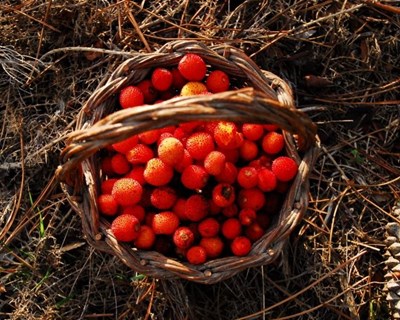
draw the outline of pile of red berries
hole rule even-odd
[[[163,254],[180,258],[194,264],[201,264],[211,259],[229,255],[244,256],[250,252],[252,244],[264,235],[274,214],[279,213],[280,207],[287,191],[298,170],[296,162],[285,154],[285,141],[281,130],[273,124],[237,123],[225,121],[192,121],[173,126],[144,132],[114,144],[101,152],[101,167],[102,173],[101,192],[97,200],[98,207],[101,214],[111,219],[111,230],[118,241],[130,243],[139,250],[155,250]],[[120,107],[125,108],[154,103],[176,96],[217,93],[231,89],[230,78],[225,72],[216,69],[208,71],[206,64],[200,56],[193,54],[186,54],[175,69],[155,68],[149,77],[136,85],[123,88],[119,96]]]

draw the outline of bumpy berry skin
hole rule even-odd
[[[251,242],[247,237],[241,236],[239,236],[234,239],[233,240],[230,246],[232,253],[236,256],[245,256],[250,252],[251,248]]]
[[[117,214],[118,210],[118,204],[114,197],[110,194],[102,194],[98,197],[97,201],[98,207],[100,212],[105,215],[109,216],[113,216]]]
[[[141,90],[136,86],[129,86],[122,89],[119,95],[119,100],[120,106],[124,109],[139,106],[144,104],[144,96]]]
[[[279,133],[273,131],[268,133],[263,137],[262,142],[262,147],[264,151],[268,154],[273,155],[277,154],[283,150],[285,144],[283,135]]]
[[[238,204],[240,208],[248,208],[252,209],[256,211],[260,210],[264,205],[266,200],[265,201],[265,196],[264,194],[260,189],[256,188],[251,188],[249,189],[242,189],[239,191],[238,198]]]
[[[137,145],[138,141],[138,136],[136,135],[134,135],[130,137],[119,142],[112,144],[112,148],[117,152],[125,154],[135,146]]]
[[[120,153],[118,153],[111,157],[111,166],[114,172],[120,175],[124,175],[125,174],[129,171],[131,167],[130,164],[124,155]]]
[[[181,141],[174,137],[170,137],[163,139],[158,146],[158,151],[157,149],[158,157],[167,164],[173,166],[179,164],[182,160],[184,156],[184,147]]]
[[[207,172],[211,175],[217,175],[221,173],[225,166],[226,158],[226,157],[222,152],[218,151],[212,151],[205,157],[204,162],[204,167]]]
[[[152,72],[151,79],[152,84],[157,90],[161,91],[165,91],[168,90],[171,86],[172,85],[173,77],[172,72],[165,68],[157,68]]]
[[[177,200],[177,196],[175,190],[170,187],[164,186],[162,187],[158,187],[156,188],[152,191],[150,199],[151,203],[155,208],[163,210],[170,209],[174,205],[176,200]]]
[[[182,57],[178,64],[178,69],[184,78],[190,81],[202,81],[205,76],[207,69],[206,64],[200,56],[196,54],[189,53]]]
[[[138,219],[132,215],[126,214],[124,215],[120,215],[116,217],[113,221],[111,225],[111,230],[117,240],[123,242],[130,242],[136,239],[139,233],[140,227],[140,223]]]
[[[172,211],[177,215],[180,220],[188,220],[188,219],[185,212],[186,200],[185,198],[178,198],[175,202],[174,207],[173,205]]]
[[[262,191],[267,192],[269,192],[274,191],[277,185],[277,182],[275,174],[270,170],[266,168],[263,168],[258,171],[258,186]]]
[[[185,206],[185,212],[184,214],[188,220],[195,222],[197,222],[205,218],[208,214],[209,204],[207,199],[203,196],[198,194],[194,194],[189,197],[186,201]]]
[[[191,82],[187,82],[181,89],[180,94],[182,96],[190,96],[204,94],[208,92],[207,89],[207,87],[201,82],[189,81]]]
[[[181,181],[184,186],[189,189],[194,190],[198,190],[203,188],[206,186],[209,176],[205,169],[201,166],[197,165],[188,165],[183,171],[181,175]]]
[[[144,173],[144,177],[146,182],[154,186],[161,186],[165,185],[169,183],[173,177],[174,172],[173,171],[173,167],[165,163],[159,158],[153,158],[148,161],[145,168]]]
[[[152,228],[146,225],[141,225],[139,231],[137,238],[134,241],[134,246],[139,249],[148,250],[152,248],[155,242],[156,238],[156,236]]]
[[[209,91],[213,93],[217,93],[226,91],[229,89],[230,83],[229,76],[224,72],[220,70],[213,70],[209,75],[206,80],[206,85]]]
[[[206,250],[203,247],[199,246],[191,246],[186,253],[186,258],[188,261],[190,263],[194,265],[198,265],[202,264],[206,262],[207,258]]]
[[[222,207],[227,207],[233,204],[235,200],[235,191],[234,187],[230,184],[226,183],[220,183],[214,187],[212,193],[212,200],[217,206]]]
[[[152,222],[152,228],[156,235],[157,234],[172,235],[178,227],[179,225],[179,220],[178,216],[174,213],[170,211],[164,211],[154,215]]]
[[[210,217],[205,219],[198,224],[198,231],[201,236],[206,238],[207,237],[214,237],[218,235],[220,228],[220,223],[214,218]]]
[[[239,220],[235,218],[229,218],[222,224],[221,231],[224,237],[229,240],[232,240],[240,235],[242,231],[242,226]]]
[[[134,165],[143,164],[147,163],[148,161],[154,157],[154,153],[152,149],[148,146],[144,144],[139,143],[126,153],[126,157],[129,162]]]
[[[205,132],[196,132],[189,136],[186,141],[186,148],[194,160],[203,160],[208,154],[214,150],[214,144],[213,137],[209,134]]]
[[[237,146],[237,136],[238,132],[237,127],[235,123],[231,122],[219,121],[221,122],[218,122],[214,130],[214,139],[216,143],[219,147],[227,149],[236,148]]]
[[[278,180],[285,182],[287,182],[291,180],[296,176],[298,169],[298,167],[296,163],[293,159],[286,156],[282,156],[273,160],[272,165],[272,171],[275,175]]]
[[[237,181],[239,185],[243,188],[247,189],[252,188],[257,186],[258,182],[258,171],[254,167],[246,166],[240,169],[237,176]]]
[[[142,196],[143,190],[142,186],[135,180],[130,178],[122,178],[115,182],[112,190],[112,194],[119,205],[124,206],[132,206],[136,204],[140,201]]]
[[[199,245],[204,248],[206,252],[207,258],[216,258],[220,256],[224,248],[224,244],[220,237],[216,237],[202,238],[200,241]]]
[[[259,124],[250,124],[246,123],[248,124],[243,124],[242,128],[242,132],[245,138],[251,141],[256,141],[260,139],[263,135],[264,134],[264,130],[263,125]]]
[[[195,239],[194,234],[190,228],[183,226],[184,227],[180,227],[174,232],[173,237],[173,241],[176,247],[182,249],[186,249],[190,247],[193,243]]]

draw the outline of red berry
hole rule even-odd
[[[176,138],[172,137],[168,137],[168,138],[163,139],[158,146],[158,150],[157,151],[159,158],[167,164],[172,166],[177,165],[181,162],[184,156],[184,147],[181,141],[180,141]]]
[[[243,159],[245,161],[250,161],[256,158],[258,154],[259,151],[258,146],[254,141],[246,140],[244,140],[239,149],[239,153],[242,160]]]
[[[145,215],[145,209],[140,205],[134,205],[132,206],[127,206],[122,208],[122,210],[121,214],[129,214],[135,216],[139,221],[140,222],[144,221]]]
[[[144,104],[144,97],[143,93],[138,87],[134,86],[129,86],[122,89],[119,95],[119,100],[120,106],[124,109],[142,105]]]
[[[188,220],[188,219],[185,212],[186,200],[187,199],[182,198],[178,198],[175,202],[174,207],[173,205],[172,211],[178,216],[180,220]]]
[[[213,137],[209,134],[205,132],[196,132],[189,136],[187,140],[186,141],[186,148],[194,160],[203,160],[210,152],[214,150],[214,144]]]
[[[171,70],[171,71],[173,78],[172,85],[175,89],[180,90],[187,82],[187,81],[182,75],[177,68],[175,68]]]
[[[247,124],[243,124],[242,128],[242,132],[245,138],[252,141],[256,141],[260,139],[263,135],[264,134],[264,130],[263,125],[259,124],[251,124],[245,123]]]
[[[189,189],[194,190],[199,190],[205,187],[207,183],[209,176],[205,169],[201,166],[197,165],[188,165],[183,171],[181,175],[181,181],[184,186]]]
[[[189,197],[186,201],[185,206],[185,212],[184,214],[187,219],[191,221],[197,222],[203,219],[208,215],[209,205],[208,200],[203,196],[198,194],[194,194]]]
[[[196,54],[189,53],[184,55],[181,59],[178,64],[178,69],[182,76],[186,79],[190,81],[201,81],[205,76],[207,69],[206,64],[200,56]]]
[[[130,169],[130,164],[124,155],[120,153],[116,153],[111,159],[111,166],[114,172],[120,175],[123,175],[127,173]]]
[[[262,147],[264,151],[268,154],[274,155],[282,151],[285,143],[283,135],[279,133],[275,132],[268,132],[264,137],[262,140]]]
[[[172,235],[178,227],[179,225],[179,220],[178,216],[174,213],[170,211],[166,211],[155,214],[152,221],[152,227],[155,234],[159,234]]]
[[[239,171],[237,177],[237,181],[240,186],[246,189],[252,188],[258,185],[258,172],[254,167],[246,166],[247,167],[242,167]]]
[[[176,199],[177,201],[177,196],[175,190],[170,187],[164,186],[160,187],[157,187],[152,191],[150,199],[151,203],[155,208],[163,210],[172,208],[175,203]]]
[[[181,96],[188,96],[199,95],[203,94],[207,92],[207,89],[205,85],[201,82],[189,81],[191,82],[188,82],[181,88],[180,93]]]
[[[250,225],[256,220],[257,216],[255,210],[248,208],[243,208],[239,213],[239,219],[242,225],[246,226]]]
[[[238,133],[236,124],[235,124],[231,122],[219,121],[214,130],[214,139],[217,145],[222,148],[229,149],[237,147],[237,135]]]
[[[220,237],[215,237],[201,238],[199,245],[204,248],[206,252],[207,258],[216,258],[220,256],[224,248],[224,244]]]
[[[104,194],[111,194],[114,183],[118,180],[113,178],[111,179],[103,180],[101,183],[101,193]]]
[[[216,180],[221,183],[225,183],[232,184],[236,181],[237,177],[238,171],[236,167],[233,163],[229,162],[226,162],[224,167],[221,173],[215,176]]]
[[[100,212],[105,215],[109,216],[113,216],[117,214],[118,210],[118,204],[114,197],[110,194],[101,194],[97,199],[97,204]]]
[[[242,231],[242,226],[239,220],[235,218],[229,218],[222,224],[221,231],[224,237],[229,240],[232,240],[240,235]]]
[[[134,135],[130,137],[119,142],[112,144],[112,148],[116,151],[124,154],[128,152],[130,150],[135,146],[137,145],[138,141],[138,136],[136,135]]]
[[[123,177],[127,178],[131,178],[137,181],[143,186],[146,182],[144,179],[143,172],[144,174],[144,166],[140,166],[138,165],[136,166],[135,166]]]
[[[238,213],[238,208],[236,204],[234,203],[230,205],[222,208],[222,214],[226,217],[230,218],[236,216]]]
[[[265,230],[260,226],[258,222],[255,222],[253,223],[247,227],[246,228],[245,233],[248,238],[252,241],[254,242],[261,238],[265,233]]]
[[[264,205],[265,203],[265,196],[263,192],[259,189],[257,188],[252,188],[248,189],[242,189],[239,191],[238,198],[238,204],[240,208],[248,208],[252,209],[256,211],[260,210]]]
[[[275,124],[267,124],[263,125],[264,129],[268,131],[277,131],[279,128],[279,126]]]
[[[219,175],[225,167],[226,157],[222,152],[218,151],[212,151],[205,157],[204,162],[204,167],[207,172],[211,175]]]
[[[226,207],[232,205],[235,200],[235,191],[234,187],[230,184],[226,183],[219,183],[219,184],[215,186],[212,192],[212,199],[215,204],[220,207]]]
[[[183,226],[184,227],[180,227],[174,232],[173,237],[173,241],[176,247],[180,248],[181,249],[186,249],[190,247],[193,243],[195,238],[194,234],[190,228]]]
[[[111,226],[111,230],[117,240],[123,242],[129,242],[135,240],[138,236],[140,228],[140,223],[138,219],[132,215],[126,214],[124,215],[120,215],[115,218],[112,222]]]
[[[103,174],[103,175],[107,176],[111,176],[115,175],[115,174],[112,168],[111,163],[111,156],[106,156],[108,157],[104,157],[101,161],[101,165],[100,163],[101,170]]]
[[[165,163],[159,158],[151,158],[147,163],[144,172],[144,177],[146,182],[154,186],[162,186],[168,184],[172,180],[174,172],[173,167]]]
[[[138,144],[135,146],[130,150],[126,153],[126,157],[129,162],[134,165],[143,164],[147,163],[148,161],[154,157],[154,153],[152,149],[148,146],[144,144]]]
[[[209,91],[213,93],[217,93],[226,91],[229,89],[230,83],[229,76],[224,72],[220,70],[216,70],[211,72],[207,78],[206,83],[206,85]]]
[[[238,236],[240,237],[236,237],[232,242],[230,247],[232,252],[235,256],[245,256],[250,252],[251,248],[251,242],[248,238],[243,236]]]
[[[273,191],[276,187],[277,186],[277,182],[275,174],[270,170],[266,168],[263,168],[258,171],[258,186],[261,190],[265,192],[269,192]]]
[[[158,140],[160,136],[160,131],[157,129],[153,129],[155,130],[149,130],[138,134],[139,140],[144,144],[149,145],[154,143]]]
[[[148,250],[152,248],[155,242],[156,238],[156,236],[152,228],[146,225],[145,225],[140,226],[140,227],[138,235],[134,242],[135,247],[139,249]]]
[[[180,162],[175,165],[174,168],[177,172],[182,173],[186,167],[187,167],[193,164],[193,160],[189,152],[185,149],[184,150],[183,157]]]
[[[186,254],[186,258],[190,264],[197,265],[205,263],[207,258],[206,250],[203,247],[199,246],[194,246],[190,248],[189,249]]]
[[[158,94],[157,90],[154,87],[151,81],[152,80],[146,79],[138,83],[137,86],[142,92],[144,96],[144,103],[151,104],[152,104],[156,101]]]
[[[123,206],[131,206],[137,204],[141,199],[143,191],[142,187],[137,181],[130,178],[121,178],[116,181],[114,185],[112,190],[112,194],[118,203]]]
[[[153,85],[156,89],[160,91],[164,91],[168,90],[171,86],[173,81],[173,77],[172,73],[168,69],[162,68],[156,68],[152,73],[151,77],[151,81]]]
[[[293,159],[286,156],[282,156],[273,160],[272,165],[272,171],[275,175],[278,180],[285,182],[292,180],[296,175],[298,170],[298,168],[297,164]]]
[[[219,232],[220,226],[219,222],[214,218],[210,217],[205,219],[199,223],[198,228],[199,234],[203,237],[213,237],[217,236]]]

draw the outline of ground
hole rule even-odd
[[[399,206],[400,148],[399,128],[400,102],[398,94],[400,87],[400,8],[397,1],[282,1],[185,1],[178,1],[40,0],[20,1],[4,0],[0,5],[0,104],[1,120],[0,145],[0,319],[336,319],[389,319],[393,310],[386,300],[385,284],[391,276],[385,276],[386,224],[399,222],[394,207]],[[184,280],[160,280],[136,273],[111,255],[94,250],[83,238],[81,219],[70,206],[62,189],[57,185],[47,193],[43,193],[52,182],[67,135],[75,129],[77,113],[91,94],[112,71],[132,52],[153,52],[169,41],[186,38],[199,40],[207,44],[228,43],[241,49],[263,69],[271,71],[283,78],[292,86],[297,106],[305,111],[317,125],[321,148],[310,178],[309,207],[303,219],[291,236],[281,258],[274,264],[250,269],[217,284],[203,285]]]

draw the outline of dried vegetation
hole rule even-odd
[[[4,0],[0,7],[0,318],[9,319],[361,319],[389,319],[394,304],[387,304],[385,283],[397,274],[385,274],[386,223],[400,223],[393,210],[400,200],[400,99],[400,9],[398,1],[282,1],[202,1],[178,1],[40,0],[18,1]],[[93,251],[82,238],[80,219],[69,207],[61,190],[56,186],[40,197],[52,180],[65,136],[74,129],[75,115],[91,93],[122,59],[134,52],[152,52],[167,42],[179,38],[197,39],[211,44],[225,42],[241,48],[262,67],[282,76],[294,87],[297,104],[317,122],[322,143],[321,154],[311,176],[310,205],[303,222],[292,236],[280,263],[249,270],[216,285],[207,286],[181,281],[155,280],[136,273],[111,256]],[[42,200],[37,207],[31,205],[38,199]]]

